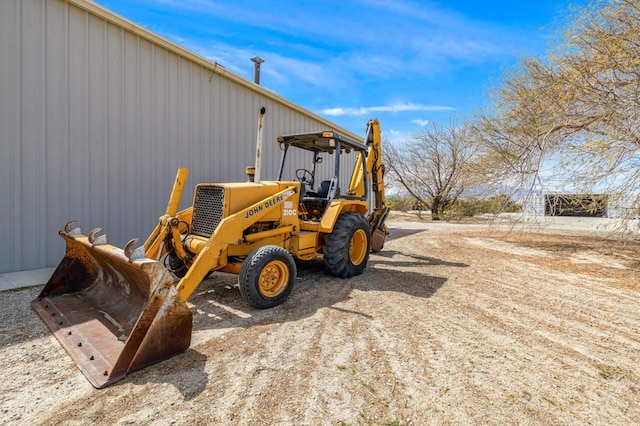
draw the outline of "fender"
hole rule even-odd
[[[331,233],[338,218],[343,212],[356,212],[365,216],[366,216],[368,208],[366,202],[353,200],[336,199],[332,201],[325,211],[319,226],[318,231],[322,233]]]

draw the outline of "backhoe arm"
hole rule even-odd
[[[385,207],[386,203],[384,185],[384,166],[382,162],[381,133],[379,121],[377,119],[369,120],[368,127],[371,130],[367,132],[367,144],[370,145],[367,160],[367,172],[371,174],[373,191],[375,196],[374,205],[375,209],[380,209]]]
[[[371,187],[373,192],[371,199],[373,203],[368,219],[374,238],[372,244],[373,251],[379,251],[382,247],[384,243],[384,239],[388,233],[385,222],[389,209],[386,205],[385,191],[384,186],[384,166],[382,160],[381,135],[380,124],[377,119],[372,119],[367,123],[366,142],[369,148],[365,160],[361,154],[357,158],[349,189],[351,194],[358,196],[364,196],[365,192],[365,183],[363,167],[363,162],[365,162],[364,169],[372,183]]]
[[[368,149],[366,159],[363,158],[362,154],[358,155],[352,176],[349,189],[351,194],[358,196],[364,196],[365,192],[364,183],[365,182],[362,164],[365,160],[365,169],[368,177],[372,182],[372,189],[374,193],[374,208],[379,209],[385,207],[384,178],[384,166],[382,162],[381,141],[381,134],[379,121],[376,118],[367,123],[366,142]]]

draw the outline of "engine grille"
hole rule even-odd
[[[220,222],[223,218],[224,206],[224,188],[213,186],[197,186],[193,210],[191,233],[197,235],[205,237],[210,237],[213,233]]]

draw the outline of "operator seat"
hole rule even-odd
[[[317,190],[318,198],[322,198],[326,199],[328,197],[331,184],[331,180],[326,180],[321,182]]]
[[[321,215],[324,211],[328,203],[329,192],[331,185],[331,180],[322,181],[316,191],[307,191],[305,196],[302,199],[305,206],[312,215]]]

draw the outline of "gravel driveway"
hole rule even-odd
[[[145,369],[108,388],[95,391],[28,305],[41,288],[0,293],[0,424],[235,424],[252,425],[519,424],[576,424],[619,425],[640,424],[640,245],[633,243],[624,244],[595,235],[594,229],[563,231],[553,227],[526,233],[519,227],[406,222],[407,217],[395,216],[390,224],[391,236],[382,252],[372,255],[365,274],[348,280],[328,277],[318,262],[300,265],[296,287],[287,303],[270,310],[249,309],[239,298],[235,275],[215,274],[201,285],[189,301],[195,318],[191,348],[182,354]]]

